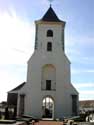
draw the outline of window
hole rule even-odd
[[[72,95],[72,112],[75,117],[77,114],[77,95]]]
[[[52,51],[52,44],[53,43],[49,42],[47,44],[47,51]]]
[[[53,31],[52,30],[48,30],[47,33],[47,37],[53,37]]]
[[[41,74],[41,90],[46,91],[46,88],[48,88],[47,86],[51,86],[49,88],[51,88],[51,91],[55,91],[56,90],[56,67],[54,65],[51,64],[46,64],[42,67],[42,74]],[[46,85],[47,83],[51,85]],[[46,80],[49,80],[46,82]],[[50,83],[47,82],[50,82]],[[50,81],[49,81],[50,80]],[[51,84],[50,84],[51,83]]]
[[[22,116],[24,113],[24,102],[25,96],[26,95],[22,94],[20,96],[20,108],[19,106],[20,110],[20,115]]]
[[[46,80],[46,90],[51,90],[51,80]]]

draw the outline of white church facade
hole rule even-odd
[[[61,118],[64,116],[73,116],[78,115],[78,103],[79,95],[77,91],[73,86],[71,83],[70,62],[66,55],[65,56],[64,39],[64,34],[65,22],[60,20],[57,16],[52,8],[53,7],[50,7],[41,20],[35,21],[36,30],[35,39],[35,49],[33,54],[29,60],[28,62],[27,75],[27,81],[23,83],[14,89],[8,92],[8,104],[10,105],[14,105],[14,106],[16,110],[16,115],[19,116],[26,114],[24,115],[29,115],[33,116],[37,118]],[[15,101],[12,100],[14,99]]]

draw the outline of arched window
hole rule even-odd
[[[42,75],[41,88],[43,91],[55,91],[56,89],[56,69],[54,65],[50,64],[47,64],[43,66],[42,69]]]
[[[49,42],[47,44],[47,51],[52,51],[52,44],[53,43]]]
[[[48,30],[47,33],[47,37],[53,37],[53,31],[52,30]]]

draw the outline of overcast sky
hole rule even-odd
[[[26,80],[27,74],[27,62],[31,55],[32,55],[34,46],[35,32],[34,21],[42,18],[42,17],[48,9],[49,7],[49,1],[47,0],[0,0],[0,102],[6,100],[7,98],[7,92]],[[79,92],[80,96],[80,100],[93,99],[94,99],[94,0],[54,0],[52,4],[52,6],[58,17],[62,20],[66,21],[65,34],[65,50],[66,54],[71,62],[71,81],[75,87],[76,87]]]

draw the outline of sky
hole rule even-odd
[[[34,21],[37,20],[41,19],[48,9],[50,4],[48,0],[0,0],[0,102],[2,101],[6,101],[7,99],[7,92],[14,88],[18,85],[25,81],[26,81],[27,75],[27,62],[28,60],[31,56],[34,50],[35,36],[35,26]],[[82,100],[94,100],[94,0],[53,0],[52,5],[52,7],[57,15],[61,20],[66,21],[65,34],[65,52],[67,56],[71,62],[71,81],[74,86],[75,86],[79,93],[79,99]]]

